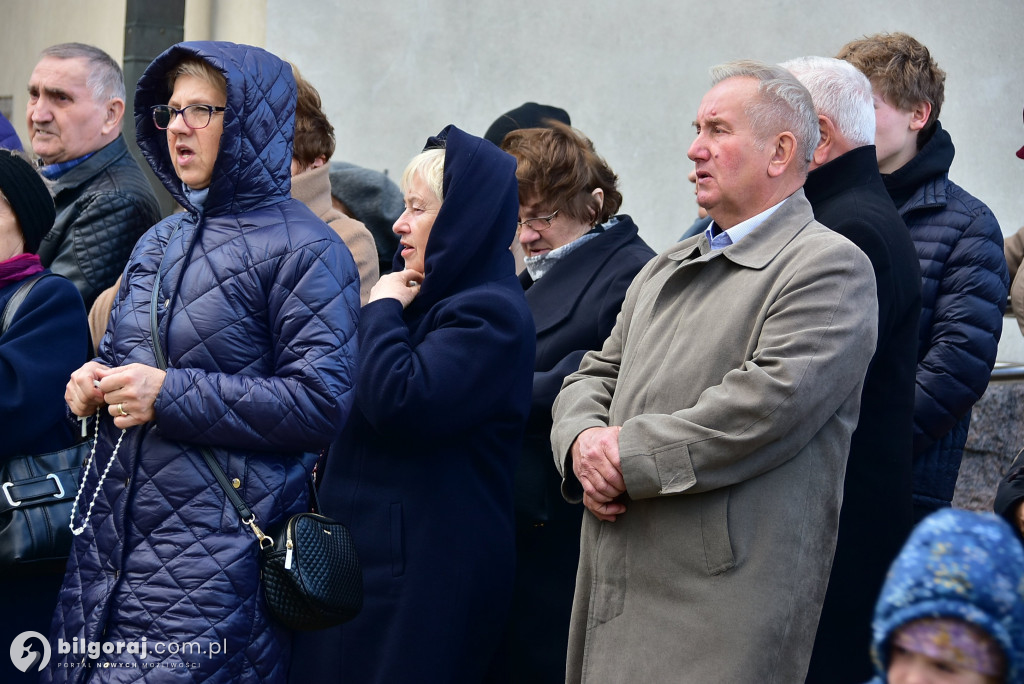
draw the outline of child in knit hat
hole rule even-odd
[[[995,515],[946,508],[927,517],[918,525],[891,567],[875,611],[872,655],[878,675],[870,684],[1024,684],[1024,550],[1011,527]]]

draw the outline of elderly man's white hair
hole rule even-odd
[[[49,57],[60,59],[70,59],[79,58],[84,59],[89,66],[89,74],[87,78],[87,86],[92,90],[93,98],[96,103],[103,104],[114,98],[125,100],[126,94],[123,73],[118,63],[108,54],[98,47],[80,43],[62,43],[45,48],[40,54],[40,58]]]
[[[790,71],[810,92],[817,112],[831,119],[843,136],[855,147],[874,144],[875,134],[875,115],[872,96],[872,87],[867,77],[849,62],[829,57],[806,56],[783,62],[780,66]]]
[[[712,86],[730,78],[741,77],[755,78],[759,83],[759,99],[749,102],[745,109],[755,135],[763,142],[782,131],[790,131],[796,139],[798,158],[803,162],[801,171],[806,171],[820,138],[817,117],[813,102],[806,89],[789,71],[778,66],[751,60],[739,60],[711,67]]]

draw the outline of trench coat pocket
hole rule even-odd
[[[598,626],[615,618],[623,612],[627,585],[629,548],[628,547],[628,536],[609,529],[609,523],[602,523],[597,553],[597,567],[601,568],[600,572],[596,573],[591,602],[591,613],[587,628]]]
[[[728,524],[728,507],[730,490],[726,488],[700,494],[701,533],[708,574],[713,576],[726,572],[736,565],[731,543]]]

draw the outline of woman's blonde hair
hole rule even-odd
[[[402,175],[400,185],[403,194],[408,190],[414,176],[419,176],[427,185],[439,201],[443,201],[443,178],[445,154],[445,148],[431,148],[417,155],[409,162]]]
[[[175,83],[178,78],[185,75],[191,76],[204,81],[215,87],[226,96],[226,80],[223,74],[203,59],[196,57],[187,57],[174,66],[168,73],[167,80],[169,90],[173,92]]]

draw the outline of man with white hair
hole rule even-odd
[[[629,288],[617,323],[601,350],[589,352],[564,383],[553,410],[552,444],[565,498],[586,505],[567,659],[567,682],[749,682],[791,684],[805,677],[835,545],[844,472],[863,381],[875,345],[877,301],[870,261],[853,243],[816,222],[802,189],[818,137],[818,120],[808,91],[784,68],[754,62],[736,62],[713,69],[713,86],[701,102],[688,155],[696,166],[698,202],[714,220],[706,233],[678,242],[646,265]]]
[[[49,183],[58,215],[53,227],[44,238],[38,252],[43,265],[69,278],[79,289],[88,310],[96,296],[118,278],[137,239],[161,217],[156,196],[121,135],[121,123],[125,108],[125,87],[121,68],[106,52],[93,46],[68,42],[46,48],[29,78],[26,116],[30,145],[43,164],[40,170]]]
[[[878,301],[878,340],[862,393],[860,417],[851,442],[835,557],[806,682],[856,684],[871,679],[870,645],[873,608],[888,569],[913,526],[912,493],[913,420],[920,302],[920,277],[917,255],[910,234],[886,191],[876,162],[874,110],[870,80],[848,62],[826,57],[804,57],[782,63],[810,91],[818,116],[820,136],[804,188],[816,220],[851,240],[869,257],[875,273]]]

